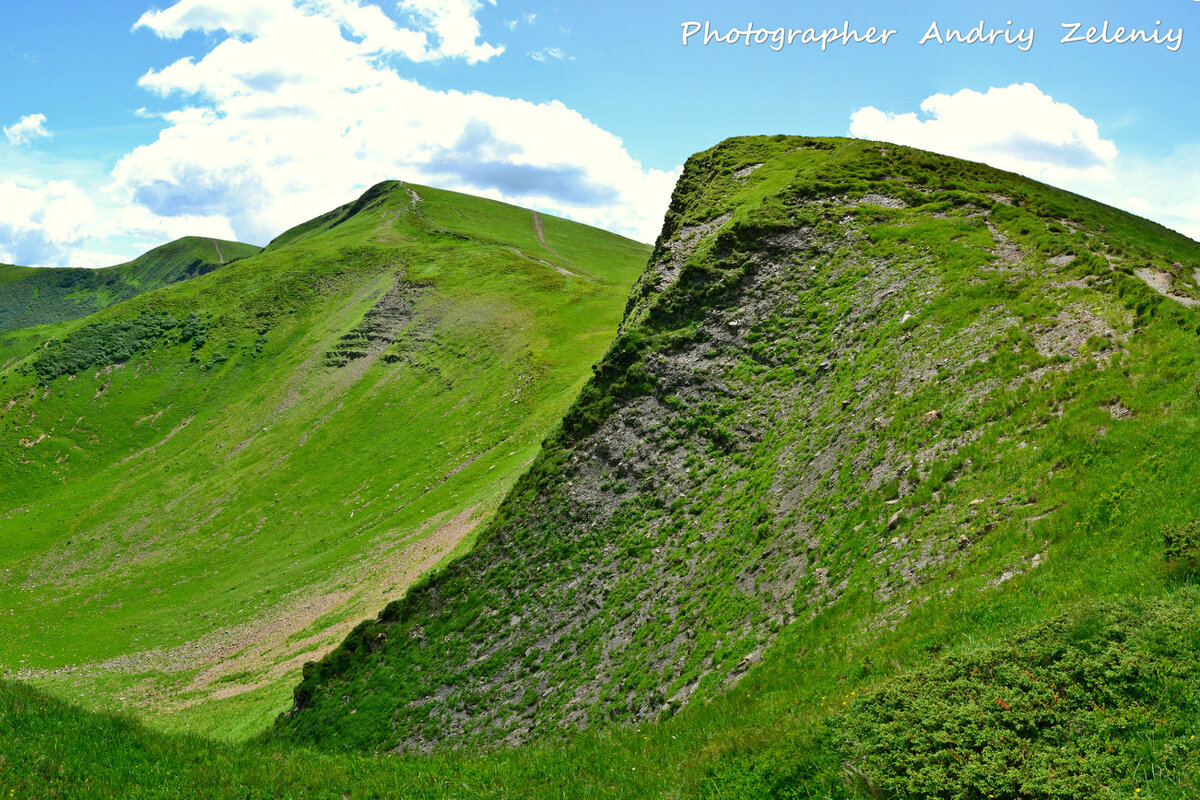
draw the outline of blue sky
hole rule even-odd
[[[103,3],[63,1],[5,8],[0,63],[0,262],[95,266],[118,262],[174,237],[195,233],[264,243],[283,229],[346,201],[377,180],[395,177],[505,199],[650,240],[655,236],[678,169],[688,155],[731,135],[762,133],[849,135],[892,140],[993,163],[1119,205],[1200,238],[1200,1],[1166,0],[1138,5],[1064,0],[952,3],[762,1],[554,3],[514,0],[113,0]],[[693,20],[726,37],[733,28],[895,29],[886,45],[833,43],[826,51],[798,40],[776,52],[768,44],[682,42],[683,24]],[[1163,43],[1062,43],[1065,22],[1100,28],[1105,24],[1175,38]],[[985,31],[1034,32],[1033,44],[917,44],[931,29],[968,31],[982,23]]]

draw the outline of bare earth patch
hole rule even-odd
[[[744,182],[749,176],[751,174],[763,165],[762,163],[754,163],[746,166],[734,172],[734,178]]]
[[[17,680],[35,680],[67,674],[82,676],[116,672],[129,674],[198,672],[188,684],[163,690],[147,679],[137,697],[126,695],[133,703],[165,714],[211,700],[230,698],[284,679],[296,682],[304,662],[317,659],[338,644],[360,620],[376,613],[387,603],[402,596],[417,579],[440,562],[473,531],[481,519],[472,517],[477,508],[469,508],[440,524],[440,515],[429,519],[422,528],[396,541],[385,542],[352,570],[353,583],[337,590],[315,591],[287,601],[260,618],[213,632],[198,640],[170,648],[132,653],[103,661],[48,670],[23,670],[12,676]],[[308,635],[302,635],[324,617],[332,617],[330,624]],[[347,575],[331,580],[331,584],[344,583]]]
[[[992,252],[997,256],[997,260],[1000,264],[1011,265],[1020,262],[1023,256],[1022,252],[1018,246],[1012,243],[1004,233],[996,226],[989,222],[988,228],[992,235],[995,242],[995,247]]]
[[[1200,300],[1181,296],[1173,293],[1171,289],[1171,275],[1165,272],[1144,267],[1135,270],[1135,275],[1161,294],[1186,306],[1200,306]]]

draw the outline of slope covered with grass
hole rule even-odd
[[[204,738],[154,732],[130,717],[90,713],[22,685],[0,681],[0,786],[16,796],[146,798],[189,796],[220,798],[507,798],[676,798],[1065,797],[1119,796],[1162,798],[1193,798],[1200,761],[1194,700],[1200,685],[1200,653],[1192,629],[1200,598],[1192,587],[1151,600],[1083,603],[998,645],[953,648],[911,673],[878,681],[866,691],[861,673],[848,685],[828,678],[806,688],[770,676],[660,723],[491,752],[443,750],[430,755],[389,757],[221,744]]]
[[[0,330],[5,330],[77,319],[140,293],[205,274],[231,262],[257,253],[261,248],[248,244],[196,237],[186,237],[156,248],[125,264],[101,269],[55,268],[37,268],[0,265]]]
[[[469,554],[356,630],[338,650],[307,671],[292,712],[276,723],[275,739],[337,749],[421,751],[461,742],[484,747],[552,738],[574,729],[668,718],[738,689],[751,707],[731,737],[754,751],[781,730],[795,732],[785,747],[813,774],[849,793],[845,772],[860,776],[858,790],[929,792],[937,776],[892,783],[899,747],[919,750],[885,731],[912,726],[906,711],[850,719],[861,754],[834,742],[807,748],[816,719],[849,710],[866,686],[943,653],[1001,643],[1082,602],[1108,601],[1088,624],[1121,631],[1137,623],[1116,613],[1118,598],[1168,592],[1178,579],[1163,532],[1195,524],[1198,315],[1151,286],[1156,283],[1184,302],[1194,296],[1200,245],[1159,226],[998,170],[879,143],[779,137],[729,141],[688,161],[649,268],[637,282],[617,339],[561,425]],[[1163,697],[1136,676],[1115,689],[1114,714],[1164,703],[1163,718],[1183,720],[1192,706],[1189,638],[1164,634],[1155,669],[1179,670],[1179,693]],[[1107,736],[1140,736],[1113,728],[1064,729],[1003,759],[1016,759],[994,784],[996,797],[1043,793],[1011,778],[1057,768],[1036,754],[1069,737],[1093,750]],[[1029,661],[1032,677],[1085,705],[1090,693],[1075,659]],[[1136,747],[1086,760],[1089,773],[1061,794],[1137,775]],[[967,796],[978,796],[989,757],[964,748],[950,755]],[[706,785],[717,797],[738,772],[721,768]],[[1162,745],[1178,753],[1185,724],[1163,734]],[[957,680],[958,660],[929,682]]]
[[[577,392],[614,333],[621,305],[650,248],[605,232],[563,220],[542,246],[531,212],[491,201],[393,182],[379,185],[338,224],[191,280],[145,293],[82,320],[0,334],[0,665],[7,676],[29,681],[94,708],[135,709],[161,726],[244,738],[287,707],[302,664],[339,642],[353,622],[403,593],[408,584],[452,553],[469,549],[475,527],[485,521]],[[546,248],[572,253],[570,262]]]
[[[10,683],[0,683],[0,785],[36,795],[95,796],[554,798],[1195,797],[1198,775],[1197,570],[1200,566],[1196,452],[1200,316],[1191,306],[1200,245],[1151,223],[1001,171],[886,144],[795,137],[733,139],[688,161],[649,266],[635,285],[616,341],[467,555],[443,567],[305,671],[293,711],[251,744],[233,747],[149,731],[131,721],[87,714]],[[344,209],[276,241],[280,251],[346,229]],[[342,350],[365,346],[357,333]]]

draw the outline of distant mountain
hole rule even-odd
[[[125,264],[101,269],[57,268],[38,268],[0,265],[0,330],[5,330],[77,319],[143,292],[208,273],[226,264],[257,253],[261,248],[249,244],[197,237],[186,237],[156,248]]]

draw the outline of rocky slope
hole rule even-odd
[[[441,570],[353,632],[336,652],[305,668],[292,711],[277,720],[272,740],[376,751],[426,751],[441,745],[518,743],[575,729],[668,716],[735,686],[760,663],[789,686],[825,668],[800,644],[838,622],[848,648],[904,625],[909,615],[965,613],[1060,559],[1065,573],[1081,563],[1080,528],[1152,553],[1162,544],[1121,515],[1152,501],[1132,489],[1113,501],[1111,483],[1087,483],[1099,453],[1195,407],[1185,388],[1146,377],[1167,353],[1177,353],[1170,376],[1181,380],[1196,353],[1178,349],[1200,326],[1183,302],[1195,297],[1200,245],[1162,227],[998,170],[893,145],[831,139],[763,137],[728,141],[688,160],[648,267],[633,289],[617,339],[553,435],[468,555]],[[1161,511],[1165,518],[1190,514],[1182,498]]]

